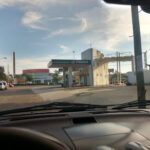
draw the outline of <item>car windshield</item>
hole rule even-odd
[[[140,6],[134,6],[134,12],[130,5],[118,5],[106,3],[102,0],[17,0],[0,0],[0,81],[4,81],[5,87],[0,87],[0,111],[31,106],[55,103],[55,102],[68,103],[77,103],[85,105],[87,104],[100,105],[113,105],[126,103],[138,100],[150,100],[150,49],[149,45],[150,37],[150,15],[142,10]],[[139,18],[139,27],[138,24],[138,16]]]

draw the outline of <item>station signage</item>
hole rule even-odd
[[[52,64],[91,64],[91,60],[59,60],[53,59],[52,62]]]
[[[25,74],[34,73],[49,73],[49,69],[30,69],[28,70],[23,70],[24,75]]]

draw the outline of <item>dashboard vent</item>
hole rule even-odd
[[[78,118],[74,118],[72,119],[74,124],[83,124],[96,123],[96,121],[94,117],[82,117]]]

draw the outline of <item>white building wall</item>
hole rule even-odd
[[[150,84],[150,70],[146,70],[145,72],[144,70],[144,80],[146,84]]]
[[[37,76],[33,76],[33,80],[34,82],[39,81],[40,81],[41,84],[44,84],[46,80],[50,80],[48,81],[52,82],[53,78],[51,75],[46,75],[48,76],[44,75],[45,76],[41,75],[42,76],[39,75]]]
[[[109,79],[108,68],[108,64],[97,64],[95,60],[99,58],[103,58],[104,56],[101,52],[95,49],[92,48],[87,50],[83,52],[82,52],[81,56],[83,60],[91,60],[91,66],[89,66],[88,73],[89,71],[89,75],[88,80],[89,78],[88,84],[94,86],[109,85]]]
[[[96,49],[92,49],[92,54],[93,52],[92,56],[93,60],[101,58],[105,57],[104,56],[101,52]]]
[[[129,72],[127,73],[128,77],[128,82],[132,84],[136,84],[136,73],[134,72]],[[145,84],[150,84],[150,70],[145,70],[144,73],[144,80]]]
[[[97,64],[96,59],[103,58],[104,58],[104,55],[99,51],[95,49],[93,49],[92,51],[92,55],[93,61],[92,61],[93,77],[93,86],[100,86],[109,85],[109,76],[108,69],[108,65],[107,63],[103,64],[98,63]]]
[[[85,51],[81,53],[81,59],[84,60],[92,60],[92,56],[93,58],[92,53],[92,49],[89,49],[85,50]]]
[[[89,74],[87,78],[87,85],[93,86],[93,70],[92,65],[93,67],[92,63],[93,65],[93,49],[87,49],[87,50],[81,53],[81,56],[82,60],[91,60],[91,65],[89,65],[88,70],[88,74]],[[81,80],[83,80],[82,78]]]
[[[93,68],[94,83],[93,84],[94,86],[98,86],[109,85],[109,79],[108,68],[108,64],[98,65],[97,66],[96,62]]]

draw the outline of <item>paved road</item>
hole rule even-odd
[[[34,88],[32,89],[34,93],[38,94],[45,102],[63,101],[68,102],[82,103],[95,104],[115,104],[128,102],[133,101],[137,99],[137,95],[136,88],[135,86],[116,86],[112,87],[99,87],[81,88],[45,88]],[[150,99],[150,86],[147,86],[147,99]]]
[[[32,88],[33,87],[24,86],[26,87],[21,87],[9,88],[8,90],[2,91],[0,89],[0,111],[7,109],[11,109],[16,108],[24,107],[33,105],[43,102],[42,98],[38,95],[33,93]]]
[[[105,87],[98,87],[68,88],[62,88],[57,86],[53,87],[47,86],[32,87],[32,86],[28,87],[26,86],[24,87],[16,87],[13,89],[9,89],[6,91],[0,91],[0,110],[10,109],[23,107],[41,104],[46,104],[46,103],[59,101],[60,102],[64,101],[65,102],[81,103],[96,104],[115,104],[127,102],[132,101],[137,99],[136,87],[135,86],[131,86],[125,87],[127,86]],[[147,86],[147,99],[149,99],[150,101],[150,86]]]

